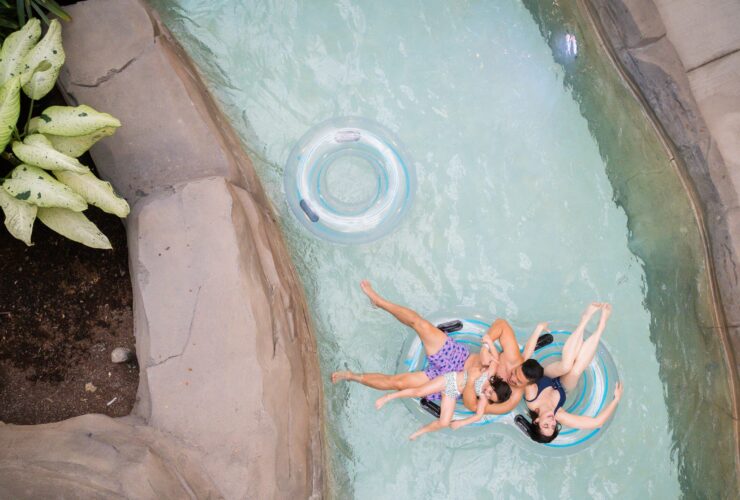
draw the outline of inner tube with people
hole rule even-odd
[[[283,180],[287,202],[292,212],[300,223],[315,236],[332,242],[345,244],[368,243],[387,235],[397,227],[412,204],[416,183],[414,166],[395,135],[377,123],[359,117],[345,117],[326,121],[312,128],[300,139],[291,152],[285,168]]]
[[[523,399],[514,411],[500,415],[485,415],[480,421],[463,428],[460,432],[470,432],[465,429],[484,429],[511,435],[532,449],[540,453],[559,455],[575,453],[592,445],[604,434],[612,419],[599,429],[578,429],[563,427],[556,439],[546,444],[535,443],[526,435],[525,427],[516,422],[527,414],[526,404]],[[603,343],[600,344],[595,357],[583,374],[576,388],[568,394],[563,410],[574,415],[595,417],[612,398],[615,384],[619,381],[616,365]],[[429,319],[457,342],[465,344],[472,353],[480,351],[480,340],[491,325],[476,315],[461,317],[438,315]],[[572,331],[566,330],[554,330],[541,336],[533,357],[544,366],[559,360],[563,345]],[[423,346],[418,336],[409,336],[403,347],[397,373],[425,370],[427,360]],[[408,398],[403,400],[409,410],[420,420],[426,423],[438,417],[439,406],[434,401]],[[474,413],[467,409],[459,399],[453,419],[467,418]],[[517,339],[522,350],[531,332],[515,329]]]

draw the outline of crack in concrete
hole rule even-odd
[[[709,60],[694,67],[687,69],[686,72],[687,74],[708,65],[713,63],[719,60],[732,55],[736,53],[740,52],[740,48],[736,48],[724,53],[719,55]]]
[[[108,81],[116,75],[122,72],[129,67],[132,63],[136,61],[141,54],[131,59],[125,63],[122,67],[110,69],[104,76],[100,77],[92,84],[72,81],[70,83],[75,86],[87,88],[94,88]]]
[[[161,365],[174,358],[181,357],[185,352],[190,342],[192,335],[193,324],[196,312],[199,299],[200,292],[202,288],[202,285],[199,285],[196,294],[195,301],[193,305],[193,313],[191,316],[188,328],[188,334],[185,342],[180,352],[180,353],[171,355],[161,361],[148,365],[147,369],[155,367]]]
[[[645,38],[640,40],[640,42],[633,46],[628,46],[627,49],[641,49],[653,44],[657,42],[666,37],[665,32],[663,34],[657,37],[651,37]]]

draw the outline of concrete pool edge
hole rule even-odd
[[[697,103],[683,62],[668,36],[659,10],[652,1],[632,1],[578,0],[615,66],[642,106],[662,141],[693,205],[704,243],[715,307],[716,324],[704,326],[714,330],[722,341],[729,371],[734,414],[735,464],[739,467],[740,407],[740,386],[738,379],[740,356],[740,285],[736,270],[740,257],[740,224],[738,220],[740,184],[732,177],[731,166],[740,163],[740,154],[727,147],[719,148],[715,136],[718,124],[708,128],[703,115],[706,107]],[[706,64],[714,64],[717,60],[713,59]]]
[[[134,498],[320,498],[326,495],[322,386],[315,339],[303,291],[269,201],[235,133],[206,88],[193,64],[148,5],[138,0],[91,0],[66,7],[75,20],[62,26],[67,62],[59,83],[70,104],[84,103],[119,117],[124,125],[118,133],[95,146],[91,152],[102,177],[111,181],[133,206],[127,225],[130,267],[134,294],[134,323],[141,382],[133,415],[117,419],[89,414],[53,424],[26,426],[0,425],[0,450],[0,491],[11,497],[98,495]]]

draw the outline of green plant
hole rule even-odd
[[[78,158],[100,139],[112,135],[121,124],[116,118],[85,105],[75,106],[49,106],[40,115],[32,118],[34,102],[42,98],[53,88],[65,58],[61,35],[61,26],[58,20],[52,20],[45,35],[41,39],[41,22],[33,17],[20,29],[7,37],[0,50],[0,152],[8,172],[2,180],[0,191],[0,205],[5,215],[5,226],[12,235],[30,245],[33,225],[37,218],[48,227],[70,239],[91,247],[109,249],[111,245],[105,235],[82,213],[90,204],[121,218],[128,216],[129,206],[124,199],[116,195],[111,185],[97,178]],[[28,119],[23,127],[18,127],[22,92],[30,98]]]
[[[38,16],[46,25],[50,24],[48,13],[65,21],[70,21],[71,17],[61,7],[55,0],[0,0],[0,38],[4,38],[9,33],[17,30],[22,26],[26,24],[26,20]]]

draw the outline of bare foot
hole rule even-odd
[[[355,374],[349,371],[336,371],[331,374],[331,380],[335,385],[338,381],[347,380],[355,380]]]
[[[388,395],[384,395],[376,400],[375,404],[376,410],[380,410],[389,400]]]
[[[612,311],[612,307],[611,304],[607,303],[603,303],[602,306],[602,321],[606,321],[610,315]]]
[[[591,302],[587,308],[586,313],[587,316],[593,316],[598,310],[602,308],[602,304],[597,302]]]
[[[379,302],[383,299],[375,292],[368,280],[362,280],[360,284],[362,291],[367,295],[371,302],[373,306],[378,307]]]

